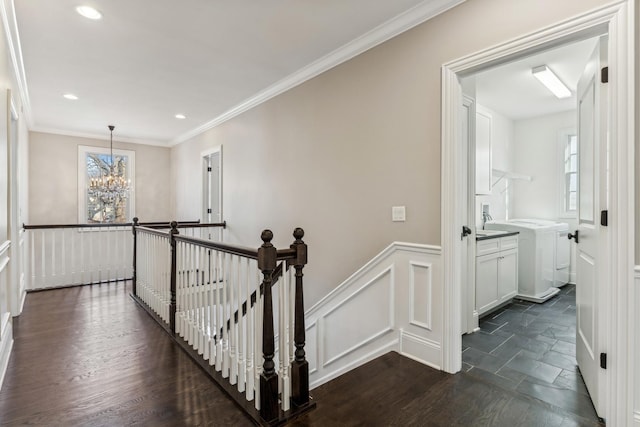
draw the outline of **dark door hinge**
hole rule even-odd
[[[609,79],[609,75],[608,71],[609,71],[608,67],[603,67],[601,70],[601,82],[604,83],[608,83]]]
[[[600,367],[603,369],[607,369],[607,354],[605,353],[600,353]]]
[[[207,172],[211,172],[212,171],[212,167],[207,167]]]
[[[600,220],[600,224],[603,226],[608,226],[608,210],[602,210],[601,213]]]
[[[212,213],[212,209],[210,208],[208,208],[207,211],[208,214],[211,214]]]

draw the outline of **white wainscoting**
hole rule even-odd
[[[633,353],[630,359],[634,366],[634,372],[635,374],[633,391],[634,397],[634,413],[633,420],[635,426],[640,426],[640,366],[638,362],[640,359],[640,327],[637,326],[640,324],[640,265],[635,267],[635,288],[633,293],[635,301],[631,308],[635,318],[632,325],[630,325],[635,335],[634,339],[635,343],[633,347]]]
[[[433,246],[396,242],[390,245],[310,309],[306,312],[306,349],[310,375],[310,387],[314,388],[390,351],[396,351],[406,356],[438,369],[442,366],[441,340],[442,336],[442,314],[443,296],[441,278],[441,248]]]
[[[5,375],[13,343],[11,313],[10,314],[9,264],[10,259],[9,257],[11,242],[8,241],[0,243],[0,388]]]

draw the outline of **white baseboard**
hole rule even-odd
[[[401,338],[400,343],[400,354],[436,369],[441,370],[441,364],[436,364],[432,362],[441,357],[441,348],[440,343],[429,340],[402,330],[400,333]]]
[[[0,341],[0,389],[1,389],[7,369],[11,352],[13,345],[12,324],[12,320],[6,323],[4,330],[1,333],[2,338]]]

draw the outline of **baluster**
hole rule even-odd
[[[35,254],[35,234],[36,234],[34,230],[29,230],[30,238],[31,266],[31,281],[29,289],[36,289],[37,287],[36,279]]]
[[[252,264],[248,257],[246,260],[246,293],[247,297],[246,304],[247,309],[245,321],[246,323],[246,336],[245,340],[246,344],[246,348],[245,352],[246,358],[246,368],[245,378],[246,382],[245,391],[246,400],[251,401],[254,396],[254,374],[253,370],[254,364],[254,332],[253,328],[254,316],[254,312],[253,305],[251,301],[252,288],[250,284],[251,280]]]
[[[45,230],[42,230],[41,235],[41,254],[42,272],[41,270],[42,276],[42,284],[41,288],[46,286],[46,252],[45,248],[46,244],[46,237]]]
[[[288,299],[289,284],[287,270],[285,263],[283,263],[283,268],[282,279],[279,285],[280,296],[279,311],[279,336],[280,340],[279,351],[279,360],[281,383],[281,403],[283,411],[288,411],[290,406],[290,389],[289,366],[289,331],[288,327],[289,321]]]
[[[275,365],[273,360],[275,351],[274,334],[273,304],[272,301],[272,274],[276,266],[276,249],[271,243],[274,234],[269,230],[262,231],[261,237],[264,243],[258,251],[258,266],[263,275],[263,284],[264,288],[263,297],[263,323],[262,334],[263,338],[262,349],[264,362],[263,369],[260,379],[260,414],[263,419],[267,421],[275,420],[278,416],[278,376],[275,370]]]
[[[286,273],[288,275],[289,287],[289,300],[288,304],[289,316],[289,331],[288,335],[289,347],[289,359],[288,363],[292,364],[295,359],[295,341],[293,337],[295,329],[295,287],[294,268],[290,268],[290,262],[287,262],[287,266]]]
[[[208,331],[208,341],[209,365],[212,366],[215,364],[215,310],[215,281],[213,268],[214,263],[212,251],[210,248],[207,252],[208,289],[208,325],[207,323]]]
[[[261,286],[261,272],[259,268],[256,268],[256,302],[254,306],[254,318],[255,322],[254,327],[254,336],[255,340],[254,351],[254,401],[256,409],[260,410],[260,377],[262,373],[262,341],[263,305],[263,295],[260,290]]]
[[[237,330],[234,315],[234,309],[235,305],[234,302],[237,297],[236,292],[236,282],[239,280],[235,274],[236,272],[235,265],[238,258],[234,255],[229,255],[229,287],[230,293],[228,322],[229,328],[229,337],[230,349],[229,353],[230,363],[230,379],[229,377],[230,384],[235,385],[237,380],[237,352],[236,354],[237,346]]]
[[[215,251],[216,279],[215,287],[216,297],[216,313],[215,311],[216,324],[213,332],[214,332],[216,339],[216,352],[215,369],[220,372],[222,371],[222,316],[221,293],[222,280],[221,269],[221,254],[219,251]]]
[[[76,240],[77,236],[77,229],[70,229],[70,243],[71,247],[70,252],[71,256],[70,257],[70,279],[72,284],[78,283],[77,280],[76,274],[78,266],[77,265],[77,255],[75,245]]]
[[[299,407],[309,403],[309,373],[308,362],[306,361],[304,348],[305,340],[304,308],[303,293],[303,268],[307,261],[307,246],[302,239],[304,236],[304,231],[300,228],[295,228],[293,235],[295,240],[291,247],[296,250],[296,258],[293,264],[295,268],[296,289],[295,302],[295,359],[292,365],[292,402],[295,407]]]
[[[224,378],[229,378],[229,342],[228,335],[227,320],[229,317],[229,306],[227,294],[227,289],[229,277],[228,274],[228,256],[224,253],[222,253],[222,297],[222,313],[223,313],[221,326],[222,332],[222,350],[223,354],[222,369],[222,374]]]
[[[246,317],[243,313],[242,306],[244,301],[248,301],[249,295],[243,295],[244,283],[242,279],[242,269],[243,263],[241,258],[237,258],[237,274],[236,278],[237,296],[238,294],[236,312],[238,313],[237,332],[237,375],[238,391],[242,393],[245,389],[245,359],[244,359],[246,352],[246,336],[245,325]]]
[[[204,272],[203,249],[202,247],[198,247],[198,255],[199,283],[197,296],[198,326],[198,354],[204,354],[204,310],[205,306],[204,302],[203,293],[205,289]]]

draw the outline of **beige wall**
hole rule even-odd
[[[310,264],[306,273],[307,306],[317,301],[392,241],[440,244],[440,147],[441,65],[450,61],[576,15],[605,3],[601,0],[469,0],[461,5],[285,93],[254,109],[172,149],[172,197],[176,217],[192,217],[200,211],[200,152],[214,146],[223,144],[224,217],[229,223],[228,240],[257,246],[260,230],[268,226],[274,230],[278,246],[289,244],[292,227],[301,226],[306,230]],[[391,223],[391,208],[395,205],[406,205],[407,222]]]
[[[35,132],[31,132],[29,139],[29,223],[36,224],[78,223],[78,146],[83,145],[109,148],[109,141]],[[114,142],[114,148],[135,151],[135,177],[136,193],[135,214],[143,221],[153,221],[170,220],[170,204],[169,187],[170,149],[162,147]]]

